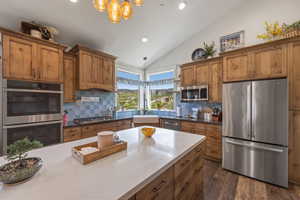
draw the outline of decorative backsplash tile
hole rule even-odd
[[[98,117],[108,115],[110,109],[115,107],[115,95],[114,93],[95,90],[90,90],[92,91],[77,91],[76,94],[76,99],[77,99],[76,103],[65,103],[64,106],[64,110],[68,110],[68,117],[69,121],[71,121],[76,118]],[[92,98],[95,97],[99,98],[99,101],[94,101],[97,98]],[[81,102],[81,97],[85,97],[83,102],[82,100]],[[93,101],[88,101],[88,99],[92,99]],[[93,97],[91,98],[85,98],[87,97]]]

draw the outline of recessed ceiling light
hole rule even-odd
[[[148,42],[148,38],[144,37],[140,40],[144,43]]]
[[[70,0],[70,2],[75,3],[79,2],[77,1],[79,0]]]
[[[181,10],[182,10],[186,7],[187,3],[185,1],[181,1],[178,5],[178,9]]]

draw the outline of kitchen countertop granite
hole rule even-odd
[[[205,136],[193,134],[182,134],[182,132],[158,128],[152,138],[147,138],[140,133],[140,128],[133,128],[117,132],[121,139],[128,142],[128,149],[94,162],[87,165],[83,165],[73,158],[71,154],[71,148],[80,145],[95,141],[96,137],[46,147],[34,150],[29,153],[29,156],[37,156],[43,158],[43,166],[39,172],[31,179],[26,182],[16,185],[7,186],[0,183],[0,199],[11,200],[64,200],[68,199],[77,200],[110,200],[127,199],[144,187],[166,170],[177,162],[181,158],[205,140]],[[4,157],[0,157],[0,165],[5,163]]]
[[[64,124],[64,128],[67,128],[81,126],[95,124],[110,122],[124,120],[129,120],[134,118],[132,116],[128,116],[126,117],[114,117],[110,119],[106,119],[100,120],[96,122],[90,121],[92,122],[87,122],[82,124],[73,122],[74,121],[69,121],[65,126]],[[159,118],[164,119],[171,119],[185,121],[196,122],[201,123],[205,123],[214,125],[218,125],[221,126],[222,124],[222,122],[218,121],[206,121],[203,119],[196,119],[185,117],[167,116],[159,116]]]

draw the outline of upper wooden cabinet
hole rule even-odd
[[[3,66],[4,78],[9,79],[18,80],[37,81],[41,82],[62,83],[63,81],[63,51],[64,47],[60,46],[53,43],[31,38],[30,36],[24,36],[23,34],[13,33],[9,32],[8,34],[4,33],[3,38]]]
[[[300,110],[300,55],[300,39],[298,40],[293,42],[289,44],[289,51],[288,49],[289,55],[288,59],[289,71],[289,82],[290,94],[289,96],[290,102],[289,106],[291,110]]]
[[[245,48],[231,52],[223,53],[223,78],[224,82],[228,82],[248,80],[267,79],[272,78],[287,77],[287,44],[276,44],[270,43],[268,44],[259,45],[249,48]]]
[[[100,89],[108,91],[115,91],[115,60],[116,58],[112,56],[105,53],[77,45],[70,51],[76,55],[76,64],[77,62],[76,69],[77,67],[76,74],[78,82],[77,85],[77,89],[81,90],[96,89]]]
[[[186,64],[181,67],[181,86],[183,87],[194,86],[204,85],[208,85],[209,91],[209,101],[212,102],[221,102],[222,100],[221,95],[222,97],[222,59],[220,58],[215,58],[207,60],[201,61]]]
[[[75,58],[73,55],[69,55],[65,54],[64,57],[64,96],[64,102],[74,102],[75,100],[75,92],[76,88],[75,87]]]

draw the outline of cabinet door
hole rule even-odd
[[[75,100],[75,61],[74,57],[70,56],[64,56],[64,94],[64,102],[74,102]]]
[[[113,91],[114,90],[115,80],[115,65],[113,60],[104,58],[106,59],[103,60],[103,82],[107,90]]]
[[[298,184],[300,184],[300,155],[299,157],[300,151],[300,112],[298,111],[293,111],[295,112],[290,112],[290,122],[289,141],[289,180]]]
[[[3,35],[3,66],[4,76],[6,79],[25,80],[36,80],[36,71],[37,61],[36,57],[37,53],[37,46],[35,43],[9,36]]]
[[[289,78],[290,98],[289,96],[290,102],[290,109],[293,110],[300,110],[300,55],[300,41],[299,41],[289,44],[289,55],[288,59],[289,67]]]
[[[209,69],[208,63],[206,64],[197,65],[195,69],[196,83],[196,85],[208,85],[209,78],[208,75],[208,67]]]
[[[223,76],[224,82],[238,81],[245,80],[249,80],[251,77],[251,70],[249,67],[248,59],[248,55],[245,51],[245,53],[240,53],[238,54],[225,56],[223,59]]]
[[[184,87],[189,86],[193,86],[195,83],[194,79],[195,74],[194,73],[194,68],[195,70],[194,66],[190,66],[186,67],[182,67],[181,70],[181,86]]]
[[[100,57],[96,55],[94,55],[93,58],[92,75],[91,73],[92,79],[95,85],[97,85],[97,88],[101,88],[101,87],[103,84],[103,59]]]
[[[80,51],[79,56],[79,89],[84,89],[82,90],[94,88],[93,87],[94,83],[92,75],[93,67],[93,55],[89,53],[84,51]]]
[[[38,66],[38,80],[42,81],[60,83],[63,81],[63,51],[60,49],[47,46],[43,45],[39,45],[38,52],[39,63]]]
[[[251,59],[251,66],[253,73],[254,79],[265,79],[269,78],[286,77],[287,75],[287,46],[285,45],[280,45],[278,46],[273,46],[260,49],[254,51],[250,53]]]
[[[209,71],[209,79],[210,77],[209,84],[209,101],[212,102],[222,102],[222,63],[220,62],[213,62],[210,64]]]

